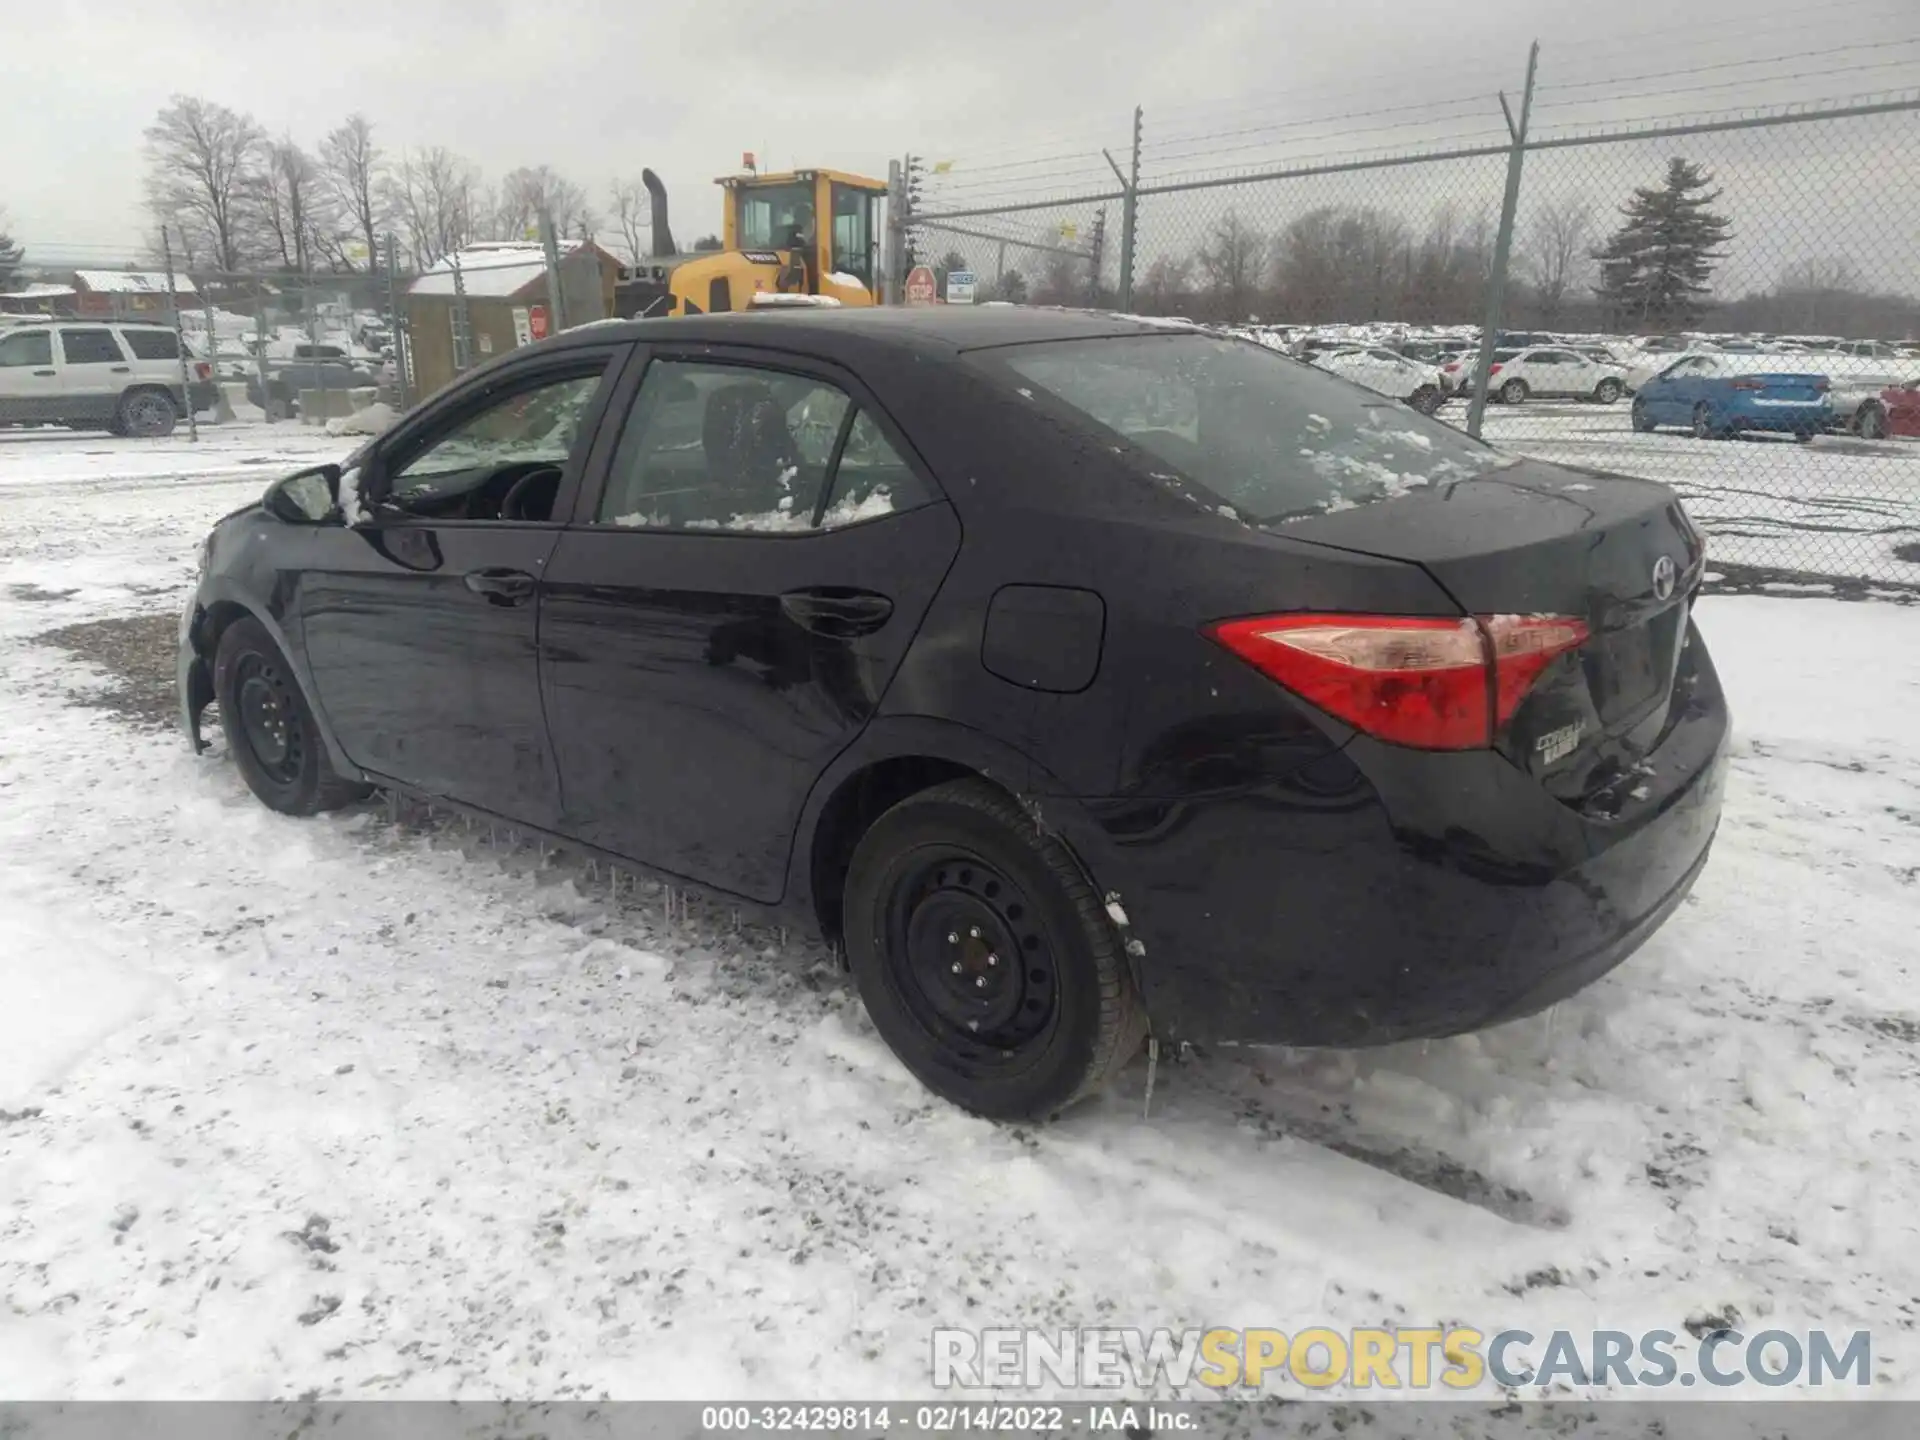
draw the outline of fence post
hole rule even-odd
[[[1503,91],[1499,98],[1512,139],[1501,217],[1488,281],[1483,330],[1466,427],[1468,435],[1480,438],[1490,378],[1489,371],[1502,316],[1505,288],[1515,226],[1526,140],[1540,47],[1536,39],[1530,47],[1523,96],[1517,125]]]
[[[543,207],[538,213],[539,235],[544,252],[553,334],[567,328],[563,278],[561,270],[557,236],[550,211]]]
[[[397,291],[398,249],[397,236],[390,231],[385,237],[388,301],[388,320],[395,362],[397,393],[400,410],[404,413],[410,406],[410,385],[408,372],[411,364],[409,340],[405,333]]]
[[[193,399],[187,349],[174,278],[169,229],[162,225],[163,256],[166,272],[167,293],[176,337],[183,404],[187,413],[190,443],[198,443],[197,420]]]

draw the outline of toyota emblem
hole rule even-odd
[[[1671,596],[1675,588],[1677,573],[1674,561],[1670,557],[1662,555],[1655,563],[1652,570],[1653,587],[1656,598],[1664,601]]]

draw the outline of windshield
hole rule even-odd
[[[1389,398],[1254,344],[1202,335],[1109,338],[1014,347],[983,353],[999,359],[1026,386],[1038,386],[1220,501],[1227,514],[1258,523],[1294,519],[1394,497],[1426,485],[1464,479],[1512,463],[1512,459]]]
[[[781,249],[807,244],[806,236],[811,232],[813,185],[808,182],[740,189],[737,193],[738,246],[743,249]]]

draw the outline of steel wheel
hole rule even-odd
[[[256,653],[244,656],[235,668],[234,688],[239,710],[239,732],[263,773],[280,785],[291,785],[299,779],[304,764],[307,741],[288,678],[278,662]]]
[[[1529,388],[1523,380],[1514,379],[1502,384],[1499,392],[1501,400],[1508,405],[1517,405],[1525,402],[1529,394]]]
[[[1620,381],[1609,378],[1601,381],[1596,389],[1594,398],[1601,404],[1612,404],[1617,402],[1625,391]]]
[[[892,981],[904,1006],[933,1039],[983,1067],[1014,1065],[1045,1039],[1058,1014],[1059,968],[1030,900],[1013,880],[978,856],[961,849],[944,847],[922,854],[889,899],[886,934]]]
[[[288,815],[308,815],[350,803],[370,793],[366,783],[342,778],[331,768],[321,732],[288,660],[258,619],[248,617],[235,620],[220,634],[212,669],[212,687],[228,749],[250,790],[269,808]]]
[[[177,417],[172,402],[164,395],[148,390],[128,396],[121,405],[123,427],[128,435],[150,438],[167,435],[174,429]]]
[[[914,793],[888,809],[867,828],[850,858],[842,897],[848,963],[875,1029],[910,1071],[935,1093],[977,1114],[1002,1119],[1047,1118],[1105,1083],[1139,1049],[1147,1019],[1113,924],[1089,878],[1058,838],[1039,828],[1010,795],[981,778],[963,778]]]
[[[1877,405],[1871,403],[1862,408],[1857,419],[1857,431],[1861,438],[1877,440],[1886,438],[1888,433],[1887,418],[1884,411]]]

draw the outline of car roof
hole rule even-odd
[[[1206,332],[1196,326],[1104,312],[1007,305],[954,306],[950,305],[827,308],[771,306],[757,311],[601,322],[562,333],[559,343],[653,342],[686,341],[768,347],[832,355],[903,349],[945,355],[994,347],[1082,339]]]

